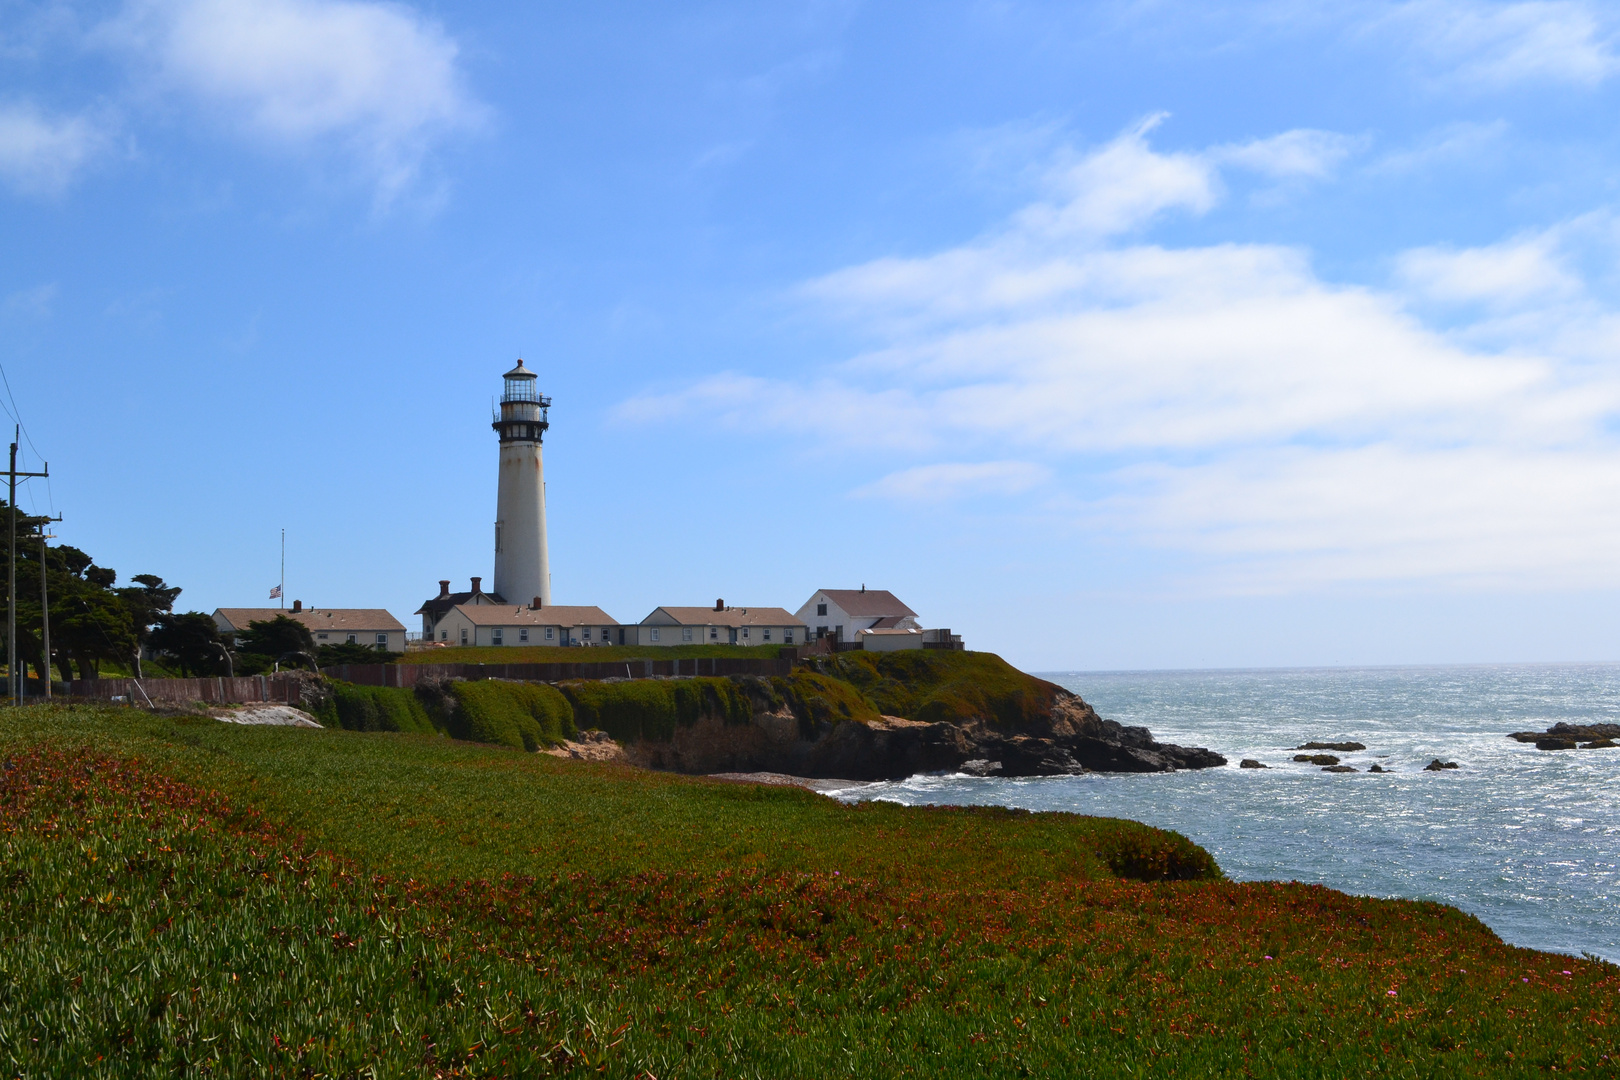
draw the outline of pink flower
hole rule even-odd
[[[1392,989],[1386,992],[1388,996],[1394,997],[1397,996],[1397,990]]]

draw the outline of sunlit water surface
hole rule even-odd
[[[1357,894],[1440,900],[1475,914],[1510,943],[1620,961],[1620,912],[1614,902],[1620,865],[1620,750],[1545,752],[1503,737],[1510,731],[1542,730],[1556,722],[1620,722],[1620,665],[1515,666],[1132,673],[1043,673],[1088,700],[1104,717],[1147,726],[1159,740],[1214,749],[1231,760],[1225,768],[1151,775],[1101,775],[1013,780],[924,775],[840,793],[842,798],[891,800],[909,804],[988,804],[1129,818],[1183,833],[1212,852],[1230,878],[1312,881]],[[1291,760],[1294,746],[1312,740],[1364,742],[1368,750],[1339,756],[1362,772],[1332,775]],[[1424,772],[1422,767],[1436,757],[1460,764],[1456,771]],[[1264,761],[1266,770],[1238,769],[1245,756]],[[1365,772],[1374,761],[1393,771],[1383,775]]]

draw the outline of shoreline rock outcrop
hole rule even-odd
[[[745,725],[709,715],[678,729],[666,740],[638,740],[624,747],[629,762],[647,767],[694,774],[772,772],[812,778],[887,780],[923,773],[960,772],[981,776],[1020,777],[1075,775],[1088,772],[1147,773],[1222,766],[1227,759],[1209,750],[1156,742],[1148,729],[1101,718],[1077,695],[1060,690],[1051,707],[1014,730],[980,717],[959,722],[913,720],[887,715],[871,720],[801,721],[788,706],[754,714]]]
[[[1523,743],[1533,743],[1537,749],[1551,751],[1561,750],[1613,748],[1620,745],[1615,740],[1620,738],[1620,724],[1603,723],[1584,725],[1559,722],[1542,732],[1512,732],[1507,737]]]

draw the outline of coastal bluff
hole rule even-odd
[[[746,721],[710,709],[689,725],[677,725],[663,737],[622,740],[629,761],[645,767],[696,774],[723,772],[777,772],[812,778],[884,780],[931,772],[959,772],[1007,777],[1072,775],[1088,772],[1163,772],[1225,765],[1227,759],[1209,750],[1156,742],[1149,729],[1104,719],[1081,697],[1052,683],[1018,671],[991,653],[843,654],[779,680],[737,680],[751,702]]]

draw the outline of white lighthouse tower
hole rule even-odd
[[[537,391],[537,376],[520,361],[516,367],[505,374],[499,417],[492,425],[499,436],[499,473],[495,541],[494,592],[512,604],[552,605],[546,525],[546,506],[542,454],[543,433],[547,430],[550,399]]]

